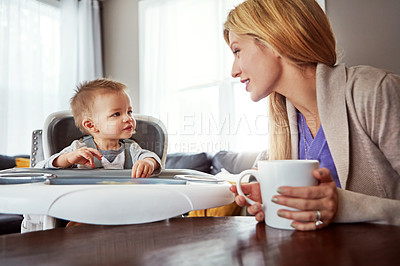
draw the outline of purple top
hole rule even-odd
[[[297,110],[297,118],[299,130],[299,159],[305,159],[309,159],[318,160],[320,168],[328,168],[338,188],[341,188],[340,182],[338,176],[336,168],[328,146],[324,132],[321,125],[314,139],[306,123],[303,115]],[[306,158],[306,154],[305,143],[307,146],[307,158]],[[305,137],[304,138],[303,131],[304,130]]]

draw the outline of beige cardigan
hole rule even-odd
[[[339,202],[338,211],[335,217],[334,222],[371,222],[400,225],[400,76],[367,66],[362,66],[347,68],[343,65],[332,67],[320,64],[317,68],[317,97],[320,119],[338,174],[342,187],[339,191]],[[287,101],[287,107],[291,133],[292,157],[298,159],[298,131],[296,111],[291,103]]]

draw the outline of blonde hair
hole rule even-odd
[[[103,94],[110,93],[114,93],[123,92],[127,90],[127,86],[125,84],[109,79],[103,78],[90,81],[86,81],[82,83],[76,88],[74,96],[70,99],[70,106],[75,120],[75,124],[82,132],[87,133],[85,129],[82,124],[84,118],[92,116],[92,110],[96,96]]]
[[[268,45],[280,54],[285,59],[301,68],[308,65],[314,65],[321,63],[332,66],[336,64],[336,41],[328,19],[326,15],[315,0],[247,0],[231,10],[224,25],[224,35],[225,41],[229,44],[229,32],[231,31],[239,35],[248,35],[252,37],[263,44]],[[286,98],[278,93],[272,93],[269,97],[269,112],[270,146],[269,159],[291,159],[290,131],[286,105]]]

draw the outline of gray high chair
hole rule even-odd
[[[62,221],[73,221],[92,224],[112,225],[133,224],[152,222],[179,216],[193,210],[214,208],[232,203],[235,196],[229,191],[230,184],[209,174],[190,169],[164,169],[167,152],[167,132],[162,122],[152,117],[138,114],[134,115],[137,121],[136,133],[132,137],[141,147],[154,152],[161,158],[162,170],[155,178],[131,179],[130,169],[78,169],[32,168],[41,160],[46,159],[83,135],[75,126],[71,113],[66,111],[51,114],[46,120],[42,130],[35,130],[33,134],[31,161],[31,168],[8,169],[0,173],[1,179],[8,184],[0,187],[0,212],[9,213],[24,214],[24,220],[21,226],[21,233],[49,229],[63,225]]]
[[[60,151],[71,144],[73,140],[79,139],[85,136],[75,125],[74,119],[71,111],[61,111],[50,114],[45,121],[43,129],[34,130],[32,134],[32,141],[30,159],[30,167],[35,167],[38,162],[48,158],[52,155]],[[157,154],[161,160],[161,168],[164,169],[167,155],[168,138],[167,131],[162,121],[151,116],[139,114],[132,114],[136,121],[136,132],[132,135],[131,139],[138,143],[141,148],[149,150]],[[21,231],[24,232],[47,229],[63,225],[63,221],[47,216],[31,215],[25,214],[23,224],[22,222]],[[113,171],[113,175],[130,176],[130,170],[122,170],[119,172]],[[97,171],[96,176],[105,176],[111,171]],[[90,172],[82,172],[90,175]]]
[[[71,144],[73,140],[79,139],[85,136],[75,125],[71,111],[61,111],[50,114],[45,121],[43,129],[33,131],[32,138],[32,142],[30,158],[30,166],[33,167],[40,161],[48,158],[52,155],[60,151]],[[162,164],[162,168],[164,168],[167,154],[168,138],[167,131],[162,121],[151,116],[139,114],[133,114],[136,121],[136,133],[132,135],[131,139],[138,143],[141,148],[154,152],[160,157]]]

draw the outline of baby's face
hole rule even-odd
[[[93,121],[98,131],[97,133],[97,137],[107,140],[114,140],[130,138],[134,132],[136,127],[136,122],[132,115],[133,113],[130,97],[124,92],[120,92],[116,93],[103,93],[95,97],[93,108]]]

